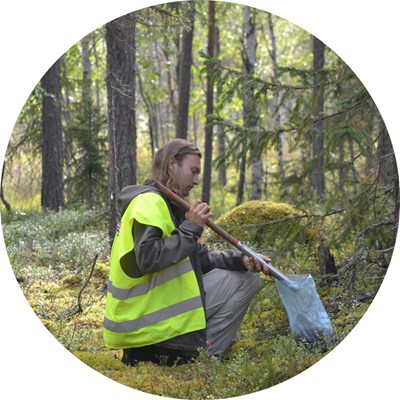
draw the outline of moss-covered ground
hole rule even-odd
[[[350,291],[339,283],[333,286],[321,285],[318,273],[318,266],[314,258],[308,256],[298,260],[297,272],[312,272],[319,294],[331,319],[337,339],[329,349],[309,348],[295,341],[290,330],[286,313],[272,280],[263,277],[260,290],[250,307],[235,341],[225,354],[222,362],[202,353],[196,361],[190,364],[171,367],[142,363],[129,368],[120,362],[121,352],[105,348],[102,339],[102,324],[109,267],[107,231],[102,214],[76,211],[64,211],[56,214],[46,214],[38,213],[3,216],[3,229],[7,250],[18,282],[30,305],[42,322],[58,341],[80,360],[105,376],[127,386],[149,393],[167,397],[196,399],[233,397],[256,392],[282,382],[300,373],[316,363],[337,345],[354,327],[366,311],[373,298],[367,288]]]

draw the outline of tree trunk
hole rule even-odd
[[[60,67],[60,60],[57,60],[54,64],[41,79],[41,85],[44,92],[42,102],[42,127],[43,131],[42,142],[42,184],[41,203],[43,210],[49,210],[58,211],[64,207],[63,168],[62,140],[61,119],[61,90]]]
[[[206,124],[205,133],[204,161],[203,168],[204,173],[203,177],[202,200],[208,204],[210,201],[211,179],[212,148],[213,132],[213,128],[211,124]],[[213,1],[209,1],[208,8],[208,55],[211,57],[215,57],[215,38],[216,34],[215,27],[215,23],[216,3]],[[210,75],[208,72],[207,75],[206,109],[206,117],[212,114],[214,109],[213,96],[214,86]]]
[[[321,285],[330,285],[338,283],[337,273],[337,269],[334,257],[330,250],[330,247],[324,243],[325,239],[319,239],[319,244],[317,249],[320,272],[322,278]]]
[[[350,160],[352,160],[351,163],[352,182],[353,191],[354,197],[357,193],[357,185],[358,179],[357,172],[355,164],[355,159],[354,146],[352,138],[350,136],[349,140]]]
[[[395,180],[397,176],[397,170],[396,161],[392,144],[384,122],[382,120],[379,132],[378,143],[378,171],[379,181],[383,184],[392,184]]]
[[[179,61],[178,82],[179,100],[176,121],[176,137],[179,138],[187,139],[188,131],[188,118],[190,94],[191,73],[192,61],[192,50],[194,26],[194,20],[195,6],[193,1],[188,1],[189,9],[187,17],[189,22],[189,29],[183,29]]]
[[[138,70],[137,75],[137,79],[140,93],[145,107],[144,107],[147,111],[148,116],[149,136],[151,151],[153,157],[156,149],[155,135],[157,137],[158,126],[157,125],[158,120],[155,111],[154,113],[154,108],[151,97],[147,97],[147,96],[144,90],[144,87],[140,72]]]
[[[92,68],[90,59],[89,40],[90,36],[88,35],[81,40],[81,46],[82,68],[82,95],[84,99],[90,99],[92,96],[91,80],[92,74]]]
[[[222,125],[217,125],[216,129],[217,145],[217,156],[220,157],[224,155],[225,149],[225,138],[224,129]],[[227,183],[226,168],[226,162],[222,161],[218,168],[218,177],[219,183],[221,187],[225,187]],[[215,57],[218,58],[220,51],[220,39],[219,30],[216,26],[216,52]],[[221,90],[219,87],[216,94],[217,105],[221,94]]]
[[[246,74],[252,76],[254,73],[256,58],[256,49],[257,45],[255,31],[254,17],[252,18],[250,6],[244,6],[242,10],[243,22],[243,69]],[[250,198],[260,200],[262,196],[262,161],[260,156],[256,159],[251,160],[252,178],[251,193]],[[250,112],[253,103],[254,91],[253,89],[249,89],[244,98],[243,106],[244,126],[251,128],[256,128],[258,118],[254,111]]]
[[[3,165],[2,169],[0,187],[0,198],[7,211],[11,211],[11,207],[7,200],[5,198],[3,187],[4,171],[5,167],[5,163],[3,160]]]
[[[109,185],[108,189],[109,197],[109,237],[111,242],[115,234],[118,216],[116,201],[120,191],[124,186],[136,184],[136,120],[135,109],[136,65],[136,43],[135,39],[136,27],[136,19],[135,14],[131,13],[106,24],[107,64],[107,87],[108,109],[109,151]]]
[[[365,169],[364,174],[365,176],[369,176],[373,173],[374,167],[374,156],[373,152],[374,144],[372,136],[368,136],[366,137],[367,143],[365,151],[366,152],[365,157]],[[373,125],[370,121],[368,124],[368,130],[373,133]]]
[[[339,191],[344,192],[345,188],[346,174],[347,168],[345,168],[345,152],[344,145],[343,141],[341,142],[340,142],[338,146],[339,160],[339,164],[338,183],[338,187]]]
[[[217,142],[217,151],[218,157],[220,157],[224,154],[225,150],[225,136],[223,127],[219,124],[216,128]],[[227,163],[223,160],[219,165],[218,170],[218,180],[221,187],[225,187],[227,183],[226,164]]]
[[[164,133],[164,114],[161,108],[161,101],[159,100],[152,106],[152,136],[154,145],[153,150],[153,155],[160,147],[160,141],[161,143],[165,142]],[[154,53],[157,61],[156,65],[156,69],[158,77],[158,83],[161,88],[163,85],[162,64],[164,64],[160,58],[160,53],[161,53],[159,44],[157,40],[154,40]]]
[[[312,155],[315,160],[311,177],[311,189],[316,193],[317,197],[322,197],[325,192],[324,159],[324,139],[323,134],[324,122],[320,118],[324,110],[324,100],[323,79],[320,73],[323,71],[325,58],[324,59],[325,44],[315,37],[312,37],[313,41],[313,66],[315,73],[313,83],[313,116],[315,120],[311,129],[312,139]]]
[[[98,71],[99,68],[100,60],[99,55],[97,49],[96,43],[97,41],[95,32],[90,35],[91,36],[93,44],[93,50],[94,62],[93,64]],[[100,91],[99,79],[95,79],[95,91],[96,105],[99,109],[101,105],[100,96],[101,96]],[[101,30],[98,31],[101,32]]]
[[[64,172],[64,188],[65,200],[67,205],[71,202],[73,197],[72,193],[73,189],[72,176],[72,167],[74,162],[73,141],[70,127],[72,123],[71,112],[71,107],[69,85],[65,85],[63,89],[63,108],[62,112],[63,118],[66,128],[64,132],[63,138],[63,142]],[[64,56],[61,61],[63,74],[62,78],[68,83],[68,74],[67,63]]]
[[[246,154],[242,154],[241,159],[240,157],[239,177],[236,205],[238,206],[239,205],[243,202],[244,198],[245,174],[246,176]]]
[[[394,202],[395,206],[393,211],[394,215],[394,225],[396,229],[398,228],[400,204],[399,185],[399,178],[396,160],[393,146],[384,121],[382,119],[378,140],[378,180],[383,184],[388,185],[392,185],[393,187]]]
[[[175,86],[176,86],[176,82],[172,72],[171,71],[171,66],[175,64],[173,60],[170,60],[169,51],[168,53],[169,40],[164,36],[164,46],[162,49],[164,58],[162,70],[167,66],[167,73],[166,82],[168,90],[168,94],[169,100],[167,104],[166,111],[167,116],[171,116],[166,118],[167,123],[171,123],[176,126],[177,104]],[[171,120],[173,121],[169,121],[169,117]]]
[[[270,55],[272,63],[273,69],[273,80],[274,84],[278,84],[278,74],[277,51],[276,42],[273,19],[272,14],[268,14],[268,22],[271,44]],[[285,137],[284,132],[280,132],[278,139],[278,168],[282,190],[283,195],[287,195],[288,191],[287,186],[285,182],[285,165],[283,151],[285,143]],[[277,92],[274,96],[272,102],[273,111],[275,115],[275,119],[274,121],[276,126],[281,126],[281,115],[279,107],[280,102],[279,93]]]
[[[87,133],[88,137],[88,141],[93,139],[90,136],[98,134],[97,132],[93,132],[91,128],[93,124],[93,115],[92,110],[93,106],[92,93],[92,64],[91,66],[89,43],[90,36],[88,35],[81,40],[82,77],[82,98],[81,102],[83,109],[85,121],[89,129]],[[84,201],[87,209],[92,209],[94,202],[94,183],[90,168],[85,169],[87,173],[85,177],[86,186],[82,189],[84,197]],[[82,148],[84,163],[88,164],[90,157],[87,146],[82,146]]]

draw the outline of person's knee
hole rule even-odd
[[[261,284],[261,280],[260,275],[259,273],[248,272],[249,275],[246,281],[246,283],[248,286],[248,290],[254,293],[255,294],[257,293],[259,289]]]

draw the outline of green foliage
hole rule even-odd
[[[278,189],[287,188],[286,193],[290,196],[309,190],[311,176],[315,163],[324,156],[324,173],[327,183],[328,192],[337,181],[339,176],[348,176],[355,161],[367,155],[367,148],[371,149],[373,122],[381,119],[378,111],[365,88],[350,69],[334,54],[327,48],[326,55],[326,68],[322,71],[315,71],[308,66],[284,65],[278,64],[277,69],[278,74],[276,79],[261,75],[249,76],[218,60],[201,53],[204,71],[212,76],[220,94],[214,114],[207,116],[207,122],[223,129],[226,142],[226,150],[217,158],[217,167],[223,162],[235,165],[244,155],[250,160],[265,159],[266,154],[276,150],[280,145],[280,139],[283,134],[289,146],[290,160],[284,162],[285,176],[280,172],[276,172],[276,160],[272,160],[273,164],[269,169],[270,187],[275,188],[275,181],[279,184]],[[250,129],[241,118],[232,118],[234,108],[231,104],[236,99],[244,99],[249,93],[253,93],[249,107],[249,115],[259,115],[257,126]],[[324,151],[314,158],[311,151],[311,131],[314,124],[323,121],[322,135],[324,139]],[[324,94],[325,113],[316,116],[313,104],[313,79],[317,73],[322,84],[321,90]],[[350,161],[338,160],[338,154],[340,150],[344,156],[346,148],[350,148]],[[347,181],[345,189],[355,189]],[[279,123],[274,123],[278,112],[280,116]],[[301,153],[301,161],[295,157]],[[361,168],[358,162],[356,168]]]
[[[69,205],[83,200],[88,208],[105,204],[107,189],[107,182],[106,159],[107,149],[105,145],[107,137],[103,132],[106,125],[106,119],[99,106],[96,106],[91,98],[86,98],[76,105],[74,112],[75,117],[68,126],[66,134],[70,138],[71,142],[72,159],[69,167],[74,171],[73,175],[68,178],[65,183],[70,188],[69,197]]]
[[[199,399],[210,398],[228,398],[256,392],[281,383],[300,373],[320,360],[326,353],[317,348],[313,349],[307,348],[295,341],[290,332],[286,313],[281,302],[274,283],[263,276],[261,288],[251,304],[238,333],[237,339],[224,355],[222,362],[202,352],[196,361],[187,365],[171,367],[142,363],[132,367],[125,366],[120,360],[121,352],[106,349],[102,341],[102,325],[105,303],[105,287],[109,273],[107,229],[100,214],[92,211],[66,210],[58,213],[33,212],[24,214],[18,213],[3,219],[3,231],[11,263],[23,292],[31,306],[44,325],[61,344],[83,362],[105,376],[127,386],[144,392],[166,397]],[[339,342],[350,332],[364,314],[373,297],[368,291],[350,294],[339,287],[318,287],[320,295],[332,320]],[[295,213],[295,209],[288,204],[269,204],[273,219]],[[91,278],[84,287],[90,271],[94,253],[99,253],[100,257],[95,264]],[[73,251],[65,247],[64,238],[73,241]],[[263,219],[263,210],[256,207],[253,214]],[[310,264],[310,259],[302,258],[298,261],[305,267]],[[81,312],[77,312],[78,296],[81,292]],[[232,212],[237,221],[246,221],[241,215]],[[251,212],[246,217],[251,219]]]
[[[305,255],[314,251],[316,244],[316,230],[315,221],[289,204],[269,201],[264,201],[252,200],[234,208],[218,218],[215,222],[242,242],[249,243],[251,247],[255,250],[266,252],[274,258],[274,263],[278,263],[288,269],[291,258],[294,259],[299,255]],[[206,236],[209,245],[216,246],[218,242],[223,241],[215,233],[207,230]]]
[[[384,277],[391,258],[397,232],[394,185],[382,185],[378,178],[376,138],[382,121],[378,111],[366,90],[351,70],[330,50],[326,48],[326,69],[322,72],[325,106],[324,115],[316,116],[312,108],[313,72],[308,33],[277,17],[273,17],[277,43],[278,77],[274,79],[270,54],[271,38],[267,31],[266,13],[257,13],[257,68],[252,78],[241,72],[241,7],[228,3],[217,3],[218,24],[222,46],[218,60],[211,59],[203,51],[207,38],[207,2],[196,2],[196,21],[194,37],[189,139],[202,146],[205,123],[222,127],[227,151],[217,159],[216,166],[223,160],[228,162],[228,183],[224,188],[213,183],[211,206],[218,223],[257,250],[267,251],[279,269],[292,272],[313,272],[322,299],[332,320],[339,342],[352,330],[368,308]],[[78,209],[54,213],[39,213],[28,209],[40,202],[40,178],[41,90],[38,84],[27,101],[14,130],[6,158],[5,192],[14,210],[23,205],[24,212],[3,213],[2,220],[6,246],[14,272],[29,303],[42,322],[60,343],[91,367],[113,380],[146,392],[162,396],[193,399],[234,397],[264,389],[289,379],[314,364],[326,354],[317,349],[307,349],[295,342],[290,333],[287,317],[273,284],[263,276],[261,289],[250,308],[238,334],[238,339],[224,355],[228,361],[220,362],[202,353],[197,361],[187,366],[160,367],[145,362],[128,368],[119,361],[121,352],[104,349],[101,330],[108,272],[108,240],[106,212],[84,212],[78,207],[104,204],[106,183],[107,143],[104,131],[106,98],[105,89],[106,52],[103,27],[92,35],[92,87],[96,89],[96,99],[82,99],[82,70],[80,44],[74,46],[63,56],[63,125],[69,165],[66,182],[71,200]],[[138,181],[142,183],[148,172],[152,150],[174,136],[179,39],[182,28],[186,26],[185,2],[147,8],[137,13],[137,65],[140,93],[136,106],[138,121]],[[243,155],[265,161],[265,197],[279,202],[248,203],[225,214],[235,204],[238,175],[237,164]],[[324,169],[327,185],[325,198],[316,199],[311,192],[309,179],[315,160],[311,154],[310,128],[318,120],[324,121]],[[338,267],[335,286],[320,286],[316,248],[318,239],[329,245]],[[212,74],[219,100],[212,115],[204,117],[205,72]],[[260,116],[255,129],[246,128],[242,116],[243,97],[249,92],[255,92],[249,112]],[[284,150],[284,179],[278,169],[277,152],[282,132],[288,145]],[[83,287],[96,253],[98,258],[88,285]],[[77,297],[82,289],[82,313],[77,312]],[[208,240],[209,246],[222,247],[211,234]],[[194,189],[193,198],[200,197],[201,187]],[[371,161],[370,170],[366,172],[366,162]]]
[[[96,253],[104,256],[109,252],[104,243],[104,224],[102,214],[94,211],[85,213],[78,210],[65,210],[58,212],[45,212],[18,213],[8,214],[3,223],[3,233],[8,254],[17,276],[21,279],[28,279],[32,275],[40,275],[48,273],[52,275],[53,271],[61,267],[66,270],[81,272],[93,259]]]

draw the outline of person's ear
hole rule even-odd
[[[168,168],[170,173],[175,173],[177,164],[177,162],[175,158],[176,157],[171,157],[170,161],[169,159]]]

